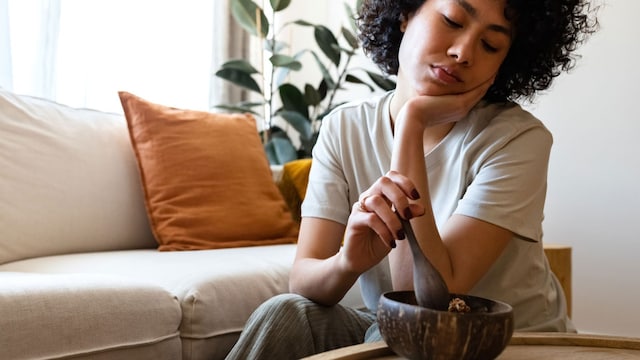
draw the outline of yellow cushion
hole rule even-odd
[[[119,93],[129,128],[130,137],[136,156],[143,186],[146,206],[152,229],[160,250],[191,250],[288,243],[296,242],[298,227],[272,178],[270,168],[256,129],[255,119],[250,114],[218,114],[207,112],[172,108],[152,103],[126,92]]]
[[[294,219],[299,222],[301,218],[300,213],[300,208],[302,201],[305,197],[311,164],[311,159],[302,159],[289,162],[283,165],[283,171],[281,180],[278,182],[278,186],[288,205]]]

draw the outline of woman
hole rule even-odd
[[[397,1],[365,0],[359,16],[360,37],[366,53],[386,72],[397,75],[397,89],[380,97],[340,107],[323,120],[303,206],[298,248],[290,279],[291,293],[271,299],[255,312],[229,358],[297,358],[339,347],[381,339],[374,321],[378,298],[384,291],[413,289],[412,257],[398,218],[410,219],[423,252],[440,272],[450,292],[465,293],[503,301],[513,305],[516,331],[575,331],[567,315],[562,288],[550,270],[542,249],[542,225],[546,186],[546,176],[552,136],[542,123],[513,101],[532,98],[537,91],[548,88],[553,78],[573,66],[572,51],[595,29],[586,0],[449,0]],[[337,304],[358,279],[368,311],[357,311]]]

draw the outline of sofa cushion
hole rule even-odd
[[[131,140],[137,157],[144,190],[147,209],[154,234],[161,250],[189,250],[290,243],[296,241],[298,228],[273,180],[269,165],[258,135],[254,118],[247,114],[219,114],[201,111],[177,109],[149,102],[129,93],[121,92],[120,96],[129,127]]]
[[[288,291],[288,276],[295,252],[295,244],[283,245],[261,246],[211,250],[169,252],[160,252],[153,250],[136,250],[65,255],[23,260],[0,266],[0,271],[31,272],[57,274],[71,274],[81,272],[87,274],[115,276],[162,286],[178,298],[182,309],[182,319],[180,330],[184,345],[185,359],[214,359],[223,358],[236,340],[246,321],[255,308],[270,297]]]
[[[66,253],[151,247],[155,245],[147,220],[133,152],[130,146],[126,122],[123,116],[85,109],[76,109],[38,98],[22,96],[0,89],[0,264],[24,258]]]
[[[2,359],[67,358],[118,359],[175,359],[181,357],[181,344],[178,331],[181,319],[179,302],[169,292],[155,285],[143,284],[126,278],[91,274],[83,275],[77,274],[55,275],[0,272],[0,350]],[[46,330],[46,336],[33,335],[42,333]]]
[[[288,291],[288,276],[296,251],[296,244],[280,245],[247,247],[211,250],[168,252],[160,252],[153,250],[132,250],[63,255],[24,260],[0,265],[0,271],[27,272],[50,274],[68,274],[81,273],[108,276],[116,276],[161,286],[179,298],[183,317],[180,328],[183,345],[183,359],[222,359],[232,347],[250,314],[263,302],[273,296]],[[364,308],[359,287],[357,283],[341,302],[345,306]]]

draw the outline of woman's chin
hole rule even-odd
[[[414,89],[417,96],[438,96],[453,95],[461,93],[461,89],[457,89],[451,86],[438,86],[433,84],[429,84],[429,86]]]
[[[454,91],[445,89],[428,89],[426,90],[420,90],[416,92],[417,97],[418,96],[438,96],[453,95],[459,93]]]

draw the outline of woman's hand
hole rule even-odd
[[[405,119],[415,119],[420,122],[423,129],[429,127],[442,124],[456,122],[460,120],[467,115],[472,108],[479,102],[493,83],[495,77],[491,77],[474,88],[462,93],[439,95],[418,95],[406,101],[401,107],[395,120],[399,122]]]
[[[380,262],[395,246],[395,240],[401,240],[405,238],[401,223],[398,218],[398,213],[407,219],[423,215],[425,211],[423,206],[410,201],[420,199],[420,195],[411,181],[406,177],[396,172],[391,171],[377,180],[371,187],[360,195],[360,200],[353,205],[345,233],[343,256],[346,268],[350,269],[355,272],[362,273]]]

